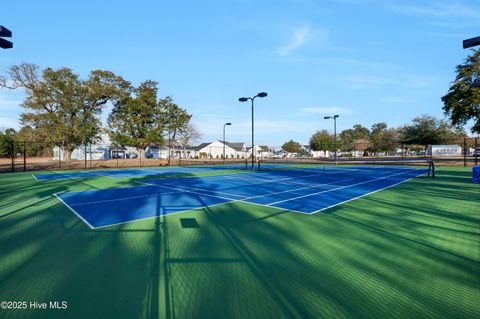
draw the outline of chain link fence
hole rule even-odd
[[[263,162],[292,163],[323,163],[328,162],[347,163],[386,163],[391,162],[408,164],[417,161],[433,161],[447,165],[468,167],[469,166],[478,165],[478,159],[480,156],[480,151],[479,138],[470,138],[466,138],[454,139],[446,141],[443,145],[422,145],[399,142],[393,142],[385,143],[384,147],[377,147],[370,142],[365,140],[344,144],[339,140],[336,155],[334,148],[317,151],[311,150],[308,146],[304,146],[299,152],[287,152],[279,146],[269,148],[268,156],[262,155],[260,157]]]
[[[335,153],[333,149],[314,151],[303,145],[299,152],[287,152],[279,146],[269,146],[265,145],[255,146],[252,154],[251,148],[242,143],[221,145],[217,142],[201,144],[197,147],[163,146],[149,146],[144,149],[111,145],[94,145],[81,146],[68,152],[59,146],[39,142],[23,141],[14,141],[0,152],[0,172],[13,172],[43,170],[52,170],[75,169],[79,170],[101,168],[148,167],[171,165],[187,166],[204,165],[244,164],[248,166],[259,161],[266,163],[326,163],[330,162],[345,163],[379,163],[398,162],[407,164],[416,160],[433,160],[438,163],[455,166],[470,166],[477,165],[480,154],[479,138],[463,138],[448,141],[442,145],[418,145],[399,142],[390,144],[383,150],[375,149],[369,141],[356,141],[346,145],[339,142],[335,158]]]

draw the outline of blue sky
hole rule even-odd
[[[143,80],[152,79],[158,81],[161,96],[172,95],[176,102],[193,114],[193,122],[203,134],[200,142],[222,138],[223,122],[234,123],[227,130],[227,140],[250,142],[250,104],[237,102],[240,96],[252,96],[261,91],[268,91],[269,97],[256,99],[255,110],[256,143],[278,146],[290,138],[306,144],[313,132],[322,129],[333,130],[333,123],[322,119],[326,115],[339,114],[338,131],[359,123],[368,127],[377,122],[387,122],[390,127],[404,124],[422,113],[443,117],[441,99],[455,75],[455,66],[463,62],[470,51],[462,49],[462,40],[480,35],[480,1],[323,0],[291,0],[115,1],[86,1],[10,1],[3,3],[0,24],[13,31],[14,48],[0,51],[0,73],[4,74],[9,66],[23,62],[35,63],[43,67],[70,67],[84,78],[92,68],[111,70],[137,85]],[[18,127],[23,92],[0,89],[0,127]]]

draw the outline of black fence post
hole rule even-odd
[[[474,150],[475,166],[479,165],[478,164],[478,157],[480,154],[479,155],[480,149],[478,147],[478,138],[479,137],[475,138],[474,146]]]
[[[25,173],[26,169],[26,147],[27,143],[28,142],[24,141],[23,154],[24,155],[23,158],[24,162],[23,160],[24,168],[23,170]]]
[[[464,137],[464,149],[463,147],[464,151],[464,167],[467,167],[467,144],[466,137]]]
[[[15,170],[15,160],[14,155],[15,157],[15,152],[14,147],[15,149],[14,141],[11,141],[11,172],[14,172]]]

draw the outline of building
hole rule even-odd
[[[145,158],[162,159],[168,159],[168,146],[147,146],[145,150]]]
[[[268,146],[264,145],[254,145],[253,149],[254,151],[254,157],[260,159],[269,158],[273,156],[273,153],[269,150]],[[251,147],[247,149],[247,156],[250,157],[252,156],[251,150],[252,148]]]
[[[122,147],[116,146],[112,146],[112,143],[108,134],[104,133],[101,133],[98,140],[91,144],[87,144],[86,151],[86,156],[87,160],[103,160],[119,158],[119,159],[130,158],[138,158],[139,154],[136,148],[130,146]],[[73,150],[70,157],[71,160],[81,160],[85,159],[85,146],[81,145]],[[64,160],[64,152],[62,148],[56,146],[53,148],[54,160]]]
[[[224,146],[223,141],[217,141],[212,142],[208,143],[203,143],[194,148],[194,157],[203,158],[215,158],[219,159],[223,158]],[[246,148],[244,143],[233,143],[225,142],[225,157],[235,159],[245,158],[247,153]]]

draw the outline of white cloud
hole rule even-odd
[[[328,106],[326,107],[313,107],[303,108],[302,111],[308,113],[320,114],[324,115],[337,114],[353,114],[354,112],[348,109],[342,107],[334,106]]]
[[[288,55],[293,51],[299,48],[305,44],[309,39],[311,34],[311,30],[309,26],[308,25],[304,25],[295,29],[290,39],[286,45],[277,49],[278,54],[283,56]]]

